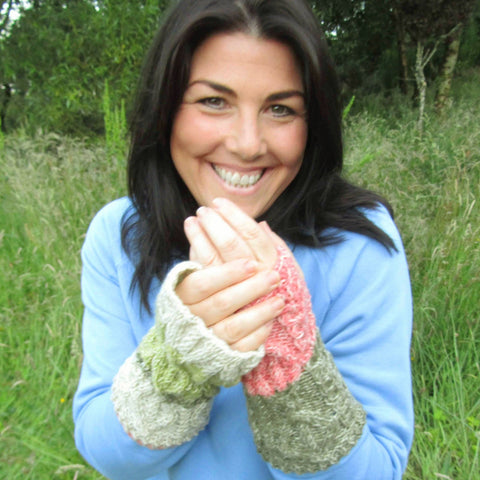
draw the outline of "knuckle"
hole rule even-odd
[[[201,299],[208,297],[211,293],[212,289],[210,282],[208,280],[204,280],[200,281],[200,280],[195,283],[194,287],[193,287],[195,291],[197,296]]]
[[[214,253],[213,252],[204,257],[202,262],[201,263],[205,266],[212,266],[218,263],[218,256]]]
[[[215,265],[219,263],[219,257],[215,252],[204,249],[200,255],[197,251],[194,255],[190,254],[190,260],[195,261],[202,265],[204,267],[210,267]]]
[[[236,342],[242,337],[242,333],[241,328],[238,322],[237,322],[233,319],[229,319],[224,322],[224,332],[227,342],[230,343]]]
[[[220,294],[216,295],[212,298],[212,308],[216,311],[218,315],[224,315],[226,316],[229,312],[230,307],[231,309],[231,302],[225,295]]]
[[[245,225],[245,227],[241,229],[242,235],[242,236],[247,242],[250,241],[254,241],[259,239],[260,237],[260,233],[258,228],[253,228],[249,225]]]
[[[230,253],[234,252],[239,248],[240,244],[238,238],[234,237],[230,237],[230,238],[224,240],[220,243],[219,247],[222,251],[226,253]]]

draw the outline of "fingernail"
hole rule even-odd
[[[244,264],[244,268],[246,272],[247,273],[251,274],[255,273],[258,269],[258,263],[252,260],[246,260]]]
[[[223,198],[219,197],[212,200],[212,204],[216,207],[221,207],[226,204],[226,200]]]
[[[271,271],[267,273],[267,279],[269,284],[273,287],[277,286],[279,284],[280,280],[280,276],[278,272],[274,271]]]
[[[261,224],[264,229],[268,232],[272,232],[271,228],[270,227],[266,221],[262,221]]]
[[[275,310],[279,312],[282,311],[285,306],[285,301],[283,297],[279,296],[275,297],[272,303],[274,304],[272,305]]]
[[[187,217],[184,222],[184,227],[187,229],[189,229],[193,227],[195,223],[196,222],[195,217]]]
[[[207,212],[207,207],[203,206],[202,206],[198,208],[196,212],[196,215],[200,217],[205,215]]]

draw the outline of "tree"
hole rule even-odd
[[[2,0],[0,3],[0,38],[3,38],[7,33],[10,22],[10,17],[13,7],[17,5],[19,1],[13,0]],[[10,84],[3,82],[0,86],[0,126],[2,132],[6,132],[6,112],[12,95]],[[0,44],[0,58],[3,57],[2,49]]]
[[[3,33],[6,29],[10,18],[10,14],[15,2],[12,0],[2,0],[0,3],[0,35],[3,35]]]
[[[20,17],[12,26],[7,36],[0,41],[4,54],[0,60],[0,82],[9,84],[13,95],[7,112],[8,125],[21,125],[72,134],[86,135],[103,133],[102,98],[106,79],[109,84],[113,103],[120,105],[122,99],[128,100],[135,88],[145,50],[155,32],[158,20],[167,3],[163,0],[107,0],[103,1],[85,0],[37,0],[20,11]]]
[[[457,9],[453,12],[457,14],[456,22],[457,23],[450,33],[445,36],[445,52],[440,73],[440,79],[435,100],[435,106],[438,112],[442,112],[448,100],[450,90],[454,71],[458,60],[462,35],[469,19],[472,17],[475,11],[480,12],[480,1],[473,0],[462,4],[463,9]]]
[[[424,69],[433,57],[440,43],[446,38],[458,35],[462,25],[472,12],[476,0],[394,0],[393,5],[397,13],[397,19],[413,41],[416,47],[415,76],[419,97],[419,114],[418,127],[421,132],[423,128],[427,83]],[[455,63],[450,57],[450,66],[443,71],[451,77]]]
[[[374,92],[384,88],[393,88],[397,87],[401,78],[395,26],[396,25],[390,0],[311,0],[312,5],[324,28],[344,86],[352,90],[360,88],[368,92]]]

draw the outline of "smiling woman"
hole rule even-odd
[[[307,131],[302,79],[292,52],[285,44],[272,40],[264,40],[242,33],[232,34],[221,34],[210,37],[198,48],[193,56],[189,83],[174,121],[170,143],[171,156],[176,169],[199,205],[212,205],[212,200],[217,197],[225,197],[234,202],[253,218],[257,218],[269,208],[295,177],[300,168],[306,143]]]
[[[128,173],[129,197],[114,201],[100,211],[90,225],[82,251],[82,277],[84,362],[74,404],[77,448],[94,467],[111,479],[292,479],[301,474],[320,480],[400,479],[406,466],[413,430],[409,351],[412,318],[409,276],[402,243],[386,200],[351,184],[342,177],[341,112],[337,79],[317,19],[305,0],[179,0],[164,21],[147,56],[132,123]]]

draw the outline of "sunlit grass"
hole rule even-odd
[[[89,472],[74,447],[71,414],[71,403],[76,386],[81,359],[80,329],[82,308],[79,295],[80,249],[89,221],[102,204],[124,193],[123,167],[107,156],[103,147],[63,138],[51,134],[28,138],[21,135],[6,137],[1,164],[0,261],[1,280],[0,295],[0,365],[1,374],[0,403],[0,479],[51,479],[58,475],[65,479]],[[90,473],[86,478],[101,478],[98,474]]]

